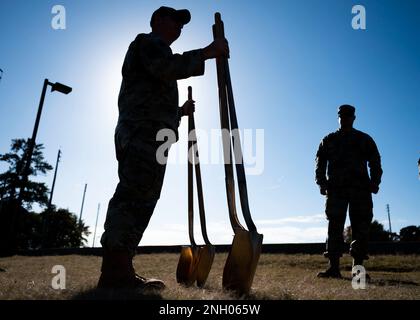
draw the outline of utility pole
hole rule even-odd
[[[57,156],[57,157],[54,176],[51,190],[50,195],[49,201],[47,209],[48,214],[51,214],[52,201],[53,197],[54,190],[56,179],[59,161],[60,161],[61,154],[61,150],[59,149]],[[45,215],[42,219],[42,233],[43,237],[42,242],[42,247],[46,246],[45,245],[45,240],[49,230],[47,228],[47,221]]]
[[[61,156],[61,150],[59,149],[58,151],[56,163],[54,176],[51,190],[50,195],[48,207],[48,211],[49,210],[51,209],[52,201],[54,190],[56,179],[57,174],[58,166]]]
[[[389,227],[389,232],[391,240],[392,240],[392,232],[391,223],[390,212],[390,208],[389,204],[386,205],[388,217]]]
[[[419,180],[420,178],[420,158],[419,158],[417,164],[418,168]]]
[[[95,241],[97,228],[98,219],[100,208],[100,203],[98,203],[97,213],[95,226],[93,240],[92,248],[94,248]]]
[[[23,170],[23,175],[20,187],[19,195],[18,200],[18,204],[20,207],[23,201],[25,188],[28,182],[28,177],[30,173],[30,168],[32,160],[33,153],[36,146],[36,138],[39,126],[41,116],[43,108],[45,97],[48,86],[51,86],[51,92],[56,91],[60,92],[64,94],[69,94],[72,90],[72,88],[57,82],[53,84],[47,79],[45,79],[44,82],[41,95],[34,127],[31,139],[29,139],[28,144],[28,148],[25,153],[26,161]]]
[[[82,201],[81,209],[79,219],[79,225],[81,225],[81,222],[83,210],[85,198],[87,188],[87,184],[85,184],[83,196]]]

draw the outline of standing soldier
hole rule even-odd
[[[178,107],[178,97],[177,80],[204,74],[205,60],[228,55],[229,49],[226,39],[216,40],[205,48],[189,51],[182,54],[173,54],[170,45],[180,36],[183,26],[189,22],[191,17],[188,9],[178,10],[167,7],[161,7],[153,13],[150,23],[153,32],[146,34],[139,34],[131,44],[126,55],[122,70],[123,78],[118,101],[119,117],[115,133],[115,141],[119,180],[115,193],[109,203],[104,232],[101,239],[103,250],[102,272],[98,284],[98,288],[147,288],[164,289],[164,284],[161,280],[144,278],[137,275],[132,264],[136,249],[148,224],[160,195],[164,177],[166,162],[158,161],[157,152],[163,142],[156,140],[157,131],[171,129],[177,139],[179,122],[182,117],[194,111],[194,100],[188,100],[182,107]]]
[[[352,128],[355,118],[355,107],[348,105],[341,105],[338,110],[338,114],[340,127],[338,131],[331,133],[322,139],[316,155],[316,182],[320,189],[320,193],[326,196],[326,214],[328,221],[328,231],[327,250],[323,255],[329,259],[330,264],[328,270],[319,273],[317,277],[332,278],[341,278],[339,267],[339,260],[342,255],[344,242],[343,231],[348,207],[352,233],[352,241],[350,247],[350,253],[353,258],[353,265],[363,265],[363,260],[368,259],[368,241],[369,229],[373,216],[372,193],[376,194],[379,190],[382,173],[380,155],[374,140],[367,134]],[[370,169],[370,177],[368,173],[367,164]]]

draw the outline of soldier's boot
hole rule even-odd
[[[360,266],[364,268],[363,263],[364,258],[356,257],[354,259],[353,257],[352,270],[352,277],[355,277],[357,275],[357,271],[353,268],[356,266]],[[371,278],[369,274],[367,273],[365,269],[364,269],[366,282],[370,282],[371,280]]]
[[[101,275],[97,285],[97,289],[121,289],[146,290],[150,289],[159,290],[163,290],[165,286],[164,282],[158,279],[147,279],[136,274],[132,262],[132,255],[127,252],[121,251],[104,250],[101,271]]]
[[[351,242],[350,247],[350,254],[353,258],[352,269],[352,277],[356,276],[356,272],[353,272],[353,268],[356,266],[362,266],[363,268],[363,262],[364,260],[368,260],[369,258],[364,252],[361,248],[360,241],[356,240],[355,240]],[[369,282],[371,279],[370,275],[364,270],[365,272],[366,281]]]
[[[330,257],[329,258],[329,267],[326,271],[320,272],[317,275],[317,277],[322,278],[335,278],[339,279],[342,278],[339,267],[339,263],[340,257],[338,256],[332,256]]]

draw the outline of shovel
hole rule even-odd
[[[188,129],[189,133],[188,146],[188,190],[189,234],[191,246],[182,248],[177,270],[177,282],[190,286],[196,281],[199,287],[203,287],[208,277],[215,255],[215,248],[210,242],[208,238],[206,227],[203,192],[202,186],[201,173],[199,161],[198,147],[196,143],[195,123],[193,114],[189,115]],[[205,245],[198,247],[194,241],[193,226],[193,170],[192,161],[195,164],[196,178],[199,206],[200,222]],[[192,88],[188,86],[188,99],[192,101]]]
[[[239,294],[249,294],[254,277],[261,252],[263,235],[259,234],[252,219],[249,207],[247,191],[245,171],[243,163],[243,158],[239,133],[228,62],[227,58],[219,58],[217,61],[217,69],[222,129],[228,130],[229,134],[229,140],[226,144],[227,139],[223,140],[225,154],[228,152],[231,157],[231,145],[230,136],[233,129],[232,143],[234,150],[236,170],[237,174],[241,206],[243,214],[248,230],[242,227],[239,222],[235,211],[230,208],[229,213],[231,222],[234,232],[234,239],[224,268],[223,277],[223,288],[235,291]],[[227,185],[227,193],[228,203],[234,204],[234,194],[233,179],[233,169],[225,170]],[[220,13],[216,13],[213,29],[214,38],[224,38],[224,28]]]
[[[176,273],[177,283],[183,284],[187,286],[191,286],[196,280],[197,272],[197,267],[199,259],[199,249],[194,239],[193,224],[194,215],[193,212],[193,165],[189,159],[192,159],[193,145],[192,141],[188,140],[188,219],[189,237],[191,245],[182,247]],[[190,122],[189,125],[189,132],[190,130]]]
[[[194,162],[196,179],[198,197],[200,220],[201,229],[205,245],[200,247],[198,256],[199,256],[196,273],[198,287],[203,287],[207,279],[214,259],[215,253],[215,248],[210,242],[208,238],[206,224],[203,193],[201,175],[201,171],[199,161],[199,156],[196,133],[195,130],[195,123],[194,116],[192,113],[189,117],[189,132],[191,136],[193,151],[192,153]],[[188,86],[188,99],[192,99],[192,88]]]

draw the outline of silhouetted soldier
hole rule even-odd
[[[382,174],[380,155],[373,139],[368,135],[353,128],[353,123],[355,119],[355,107],[348,105],[341,105],[338,110],[339,122],[340,126],[339,130],[330,134],[323,138],[316,155],[316,182],[319,186],[321,194],[326,196],[326,214],[328,221],[328,230],[327,251],[323,254],[330,260],[330,267],[324,272],[319,272],[318,277],[327,277],[340,278],[339,261],[342,255],[344,242],[343,232],[348,207],[352,231],[352,242],[350,246],[350,253],[353,258],[353,265],[363,265],[363,260],[368,259],[368,239],[369,229],[373,216],[372,194],[378,192]],[[370,177],[368,173],[367,163],[370,169]]]
[[[186,52],[181,55],[172,53],[170,46],[180,36],[183,26],[189,22],[191,17],[188,9],[178,10],[167,7],[161,7],[153,13],[150,23],[153,32],[146,34],[139,34],[131,44],[126,55],[122,71],[123,78],[119,96],[119,118],[115,133],[116,154],[118,162],[119,183],[113,196],[109,203],[105,225],[105,231],[100,241],[104,249],[101,276],[98,283],[98,288],[141,288],[150,287],[158,289],[164,288],[164,284],[161,280],[144,278],[137,275],[132,264],[136,249],[148,224],[160,195],[164,177],[166,162],[162,164],[157,161],[157,151],[163,142],[155,140],[157,132],[162,129],[174,130],[177,140],[179,123],[182,117],[194,111],[194,100],[188,100],[182,107],[178,107],[178,97],[177,80],[204,74],[205,60],[228,55],[229,48],[226,40],[216,40],[205,48]]]

